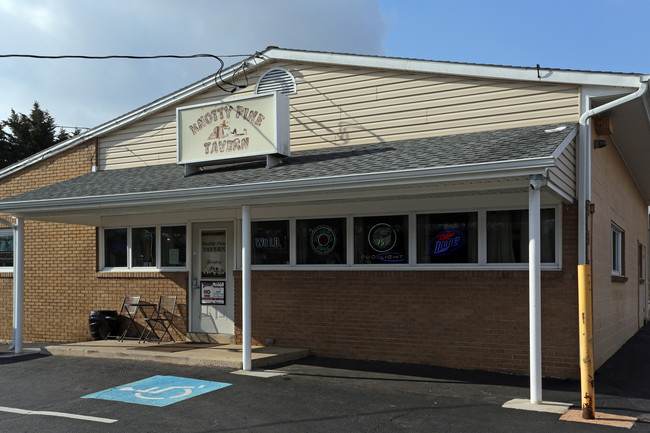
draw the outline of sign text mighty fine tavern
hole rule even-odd
[[[198,164],[227,159],[234,159],[262,155],[289,155],[289,104],[287,95],[268,94],[179,108],[177,110],[177,160],[179,164]]]

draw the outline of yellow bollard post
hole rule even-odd
[[[591,265],[578,265],[579,305],[580,358],[581,384],[582,406],[582,419],[595,419],[594,373],[593,362],[593,338],[592,305]]]

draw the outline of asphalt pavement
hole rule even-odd
[[[503,403],[516,398],[529,398],[528,377],[413,365],[316,358],[309,358],[266,371],[270,377],[242,375],[231,369],[181,366],[146,362],[49,356],[29,352],[21,356],[0,355],[0,432],[244,432],[613,432],[627,429],[563,421],[556,414],[502,408]],[[596,411],[641,418],[631,428],[632,432],[650,432],[650,327],[645,327],[596,373]],[[576,380],[544,379],[543,400],[564,402],[580,407],[580,386]],[[106,390],[140,403],[81,397],[111,394]],[[199,395],[199,391],[213,382],[220,384],[215,389]],[[173,381],[165,384],[152,382],[161,378]],[[168,405],[160,407],[147,405],[163,401]]]

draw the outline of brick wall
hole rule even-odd
[[[179,305],[175,321],[177,338],[187,331],[187,272],[162,273],[154,272],[126,273],[98,273],[96,260],[97,242],[97,229],[92,227],[51,223],[27,220],[25,224],[24,313],[23,337],[25,341],[51,341],[60,342],[89,340],[88,317],[90,310],[119,309],[125,295],[139,295],[148,301],[157,302],[159,295],[177,295]],[[45,186],[90,172],[96,150],[96,143],[92,141],[80,145],[31,166],[2,180],[0,184],[0,198],[11,196],[33,189]],[[12,273],[2,273],[0,279],[0,339],[12,339]]]
[[[607,136],[598,136],[593,129],[593,137],[609,141],[607,147],[592,150],[592,202],[595,207],[590,226],[591,236],[592,276],[594,323],[594,364],[598,368],[644,325],[644,306],[646,302],[644,289],[639,283],[639,264],[643,261],[639,251],[639,244],[647,248],[648,242],[648,205],[619,151],[615,143]],[[611,265],[612,235],[610,230],[613,222],[624,231],[623,266],[623,278],[612,278]]]
[[[264,344],[267,337],[274,338],[277,345],[309,348],[315,355],[322,356],[432,364],[450,367],[528,374],[529,370],[529,353],[528,272],[505,271],[253,271],[252,276],[252,336],[255,344]],[[542,271],[542,326],[543,374],[547,376],[578,377],[577,248],[577,215],[575,206],[565,206],[563,212],[563,270],[558,272]],[[241,273],[236,273],[236,297],[235,314],[237,338],[241,342]]]

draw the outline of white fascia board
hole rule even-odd
[[[62,199],[50,199],[7,203],[0,207],[0,211],[25,215],[31,213],[40,213],[83,210],[150,205],[169,205],[181,203],[204,203],[208,200],[214,201],[217,196],[219,201],[232,200],[244,202],[251,199],[268,198],[274,202],[284,195],[327,193],[356,189],[409,186],[445,182],[489,179],[537,174],[545,174],[555,163],[555,157],[544,157],[503,162],[471,164],[428,169],[415,169],[355,175],[346,175],[275,182],[240,184],[233,186],[216,186],[188,189],[120,194]]]
[[[471,64],[411,59],[393,58],[359,55],[286,50],[279,48],[273,48],[266,51],[261,55],[278,60],[296,61],[318,63],[397,70],[408,72],[428,73],[511,80],[570,84],[637,88],[644,75],[634,74],[562,70],[540,67],[540,79],[536,67],[523,67]]]
[[[10,166],[0,170],[0,179],[40,161],[62,152],[84,142],[116,130],[142,118],[169,107],[191,97],[207,88],[216,85],[215,76],[212,75],[139,108],[89,130],[63,142],[50,147]],[[252,56],[225,69],[221,74],[222,82],[231,78],[243,62],[254,62],[257,68],[270,60],[261,60],[256,56]]]

